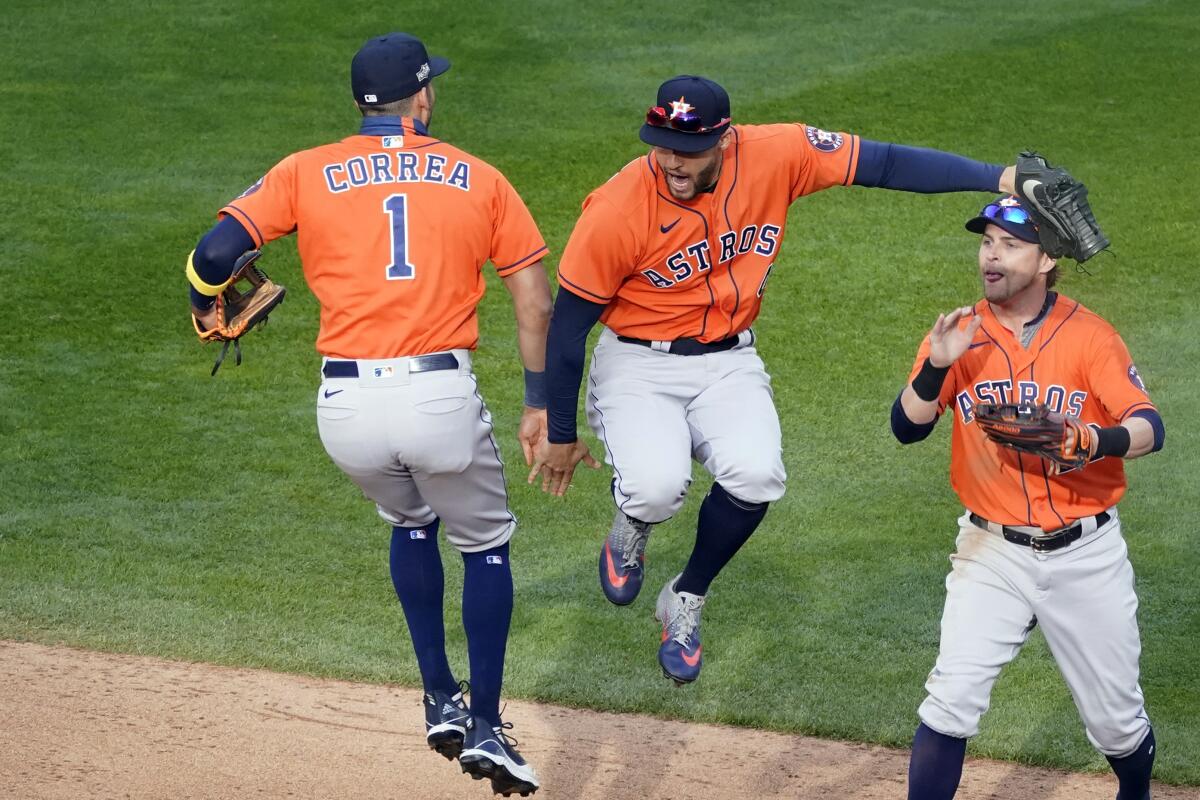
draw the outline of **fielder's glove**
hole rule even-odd
[[[991,440],[1005,447],[1038,456],[1048,461],[1053,469],[1051,475],[1082,468],[1089,460],[1095,434],[1093,429],[1076,418],[1053,411],[1047,404],[1013,403],[1000,404],[982,403],[975,407],[975,422]]]
[[[273,282],[253,263],[261,256],[261,251],[252,249],[237,259],[230,281],[214,299],[215,322],[206,328],[193,309],[192,320],[196,333],[202,342],[219,341],[225,343],[214,364],[211,374],[215,375],[232,344],[235,350],[236,364],[241,365],[241,353],[239,339],[259,324],[267,322],[267,316],[284,298],[286,291],[284,287]],[[236,287],[241,281],[248,285],[244,292]]]
[[[1067,255],[1081,263],[1109,246],[1109,240],[1100,229],[1087,200],[1088,191],[1085,185],[1074,178],[1063,168],[1050,166],[1042,156],[1032,152],[1022,152],[1016,162],[1016,189],[1024,208],[1028,210],[1036,223],[1042,248],[1054,259]]]

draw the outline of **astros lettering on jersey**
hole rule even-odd
[[[999,322],[985,300],[974,307],[984,320],[968,351],[951,367],[938,400],[939,414],[951,407],[955,417],[952,439],[951,484],[965,507],[989,520],[1007,525],[1027,525],[1049,530],[1059,529],[1080,518],[1095,515],[1115,505],[1124,495],[1126,484],[1123,458],[1099,458],[1080,470],[1051,477],[1043,460],[992,443],[974,424],[973,408],[980,402],[1046,403],[1054,410],[1080,418],[1083,422],[1101,427],[1117,425],[1136,412],[1155,409],[1121,337],[1110,324],[1075,301],[1058,294],[1028,348],[1022,347],[1016,336]],[[931,349],[928,335],[922,344],[909,380],[915,378]]]
[[[759,313],[764,288],[782,241],[789,205],[797,198],[832,186],[852,184],[857,163],[859,136],[824,131],[802,124],[733,125],[733,141],[725,151],[719,179],[713,190],[683,202],[672,197],[652,153],[635,160],[587,197],[583,211],[560,262],[558,283],[591,302],[609,304],[600,320],[617,334],[649,340],[670,340],[689,337],[708,342],[724,339],[749,327]],[[628,253],[638,254],[631,263]]]
[[[344,358],[389,358],[475,347],[478,341],[477,305],[486,288],[482,267],[489,259],[503,278],[539,261],[547,248],[527,208],[502,174],[487,163],[427,134],[421,125],[405,117],[402,135],[354,135],[335,143],[292,154],[271,169],[264,178],[219,211],[238,219],[259,246],[296,230],[306,281],[322,305],[317,349],[322,355]]]

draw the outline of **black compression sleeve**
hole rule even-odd
[[[229,279],[238,258],[245,252],[254,248],[254,242],[251,236],[239,222],[231,217],[225,216],[203,236],[197,245],[193,257],[193,266],[197,274],[204,282],[214,285],[220,285]],[[214,298],[202,294],[189,285],[191,302],[198,309],[207,309],[212,305]]]
[[[859,159],[854,181],[856,185],[924,193],[938,193],[960,191],[976,191],[997,192],[1004,166],[976,161],[959,155],[931,149],[878,142],[862,139]]]
[[[587,335],[599,320],[606,306],[586,300],[560,286],[555,303],[547,340],[546,371],[549,442],[557,444],[574,442],[576,438],[576,417],[584,365]]]

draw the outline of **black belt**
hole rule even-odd
[[[413,357],[408,358],[408,373],[416,373],[454,369],[458,369],[460,365],[455,355],[451,353],[437,353],[433,354]],[[323,375],[327,378],[356,378],[360,375],[357,361],[327,360],[323,367]]]
[[[666,352],[677,355],[690,356],[707,354],[726,351],[732,349],[738,345],[740,340],[740,334],[714,342],[705,343],[693,338],[685,338],[677,339],[669,343]],[[629,343],[651,348],[653,347],[653,341],[618,335],[618,340],[625,343]]]
[[[1083,526],[1080,520],[1072,525],[1045,536],[1034,536],[1020,531],[1008,526],[1001,526],[1003,536],[1007,541],[1020,545],[1030,547],[1036,552],[1048,552],[1063,548],[1078,540],[1083,534]],[[970,522],[981,528],[989,529],[989,522],[973,512],[969,514]],[[1110,516],[1106,511],[1094,516],[1097,530],[1110,520]]]

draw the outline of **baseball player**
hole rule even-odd
[[[927,682],[911,756],[908,797],[913,800],[943,800],[954,796],[960,779],[967,737],[975,735],[999,671],[1015,657],[1035,626],[1040,626],[1073,696],[1091,743],[1106,756],[1119,780],[1118,800],[1146,800],[1156,745],[1138,682],[1140,645],[1134,580],[1116,506],[1127,488],[1123,462],[1162,448],[1164,427],[1121,337],[1107,322],[1081,304],[1053,291],[1059,267],[1040,245],[1035,222],[1017,197],[992,201],[965,228],[980,235],[978,263],[984,299],[940,316],[920,347],[910,379],[892,408],[891,429],[902,444],[924,439],[947,408],[954,412],[950,480],[963,505],[942,620],[939,655]],[[1089,460],[1083,468],[1061,473],[1050,460],[1000,446],[982,433],[977,418],[986,403],[1045,404],[1090,426],[1081,454]]]
[[[528,462],[545,429],[544,347],[552,299],[541,261],[548,250],[529,212],[512,186],[493,166],[433,136],[427,128],[436,102],[433,78],[450,69],[448,60],[429,56],[423,43],[407,34],[394,33],[369,40],[351,60],[351,86],[363,118],[359,132],[338,142],[288,155],[247,191],[219,210],[220,221],[200,242],[188,263],[194,312],[203,326],[239,254],[295,231],[305,279],[321,304],[320,327],[316,348],[324,356],[316,399],[319,435],[328,455],[369,498],[392,529],[390,569],[413,643],[424,686],[428,744],[477,778],[490,778],[495,792],[528,794],[539,788],[538,778],[507,737],[498,709],[513,596],[508,545],[517,523],[508,506],[504,473],[490,414],[478,391],[470,356],[478,341],[477,305],[486,290],[482,266],[490,260],[513,299],[527,390],[519,434]],[[443,619],[443,569],[437,541],[439,527],[464,560],[463,618],[470,665],[470,708],[446,658]]]
[[[680,75],[663,83],[639,133],[653,151],[633,161],[588,197],[559,265],[557,296],[548,345],[549,441],[539,449],[529,481],[541,474],[543,490],[562,495],[586,447],[577,440],[575,421],[587,333],[598,320],[606,325],[592,358],[586,412],[613,468],[612,492],[617,507],[613,525],[600,550],[599,577],[604,595],[615,604],[632,604],[644,580],[644,550],[652,527],[678,512],[691,481],[691,459],[701,462],[715,480],[700,509],[694,550],[681,573],[664,582],[654,613],[664,628],[658,658],[666,675],[680,683],[696,680],[702,665],[699,621],[711,582],[760,524],[769,503],[783,496],[785,476],[781,453],[781,432],[768,375],[755,349],[754,321],[783,240],[788,208],[799,197],[835,186],[867,186],[922,192],[1013,190],[1013,168],[986,164],[943,152],[876,142],[803,124],[733,125],[727,92],[711,79]]]

